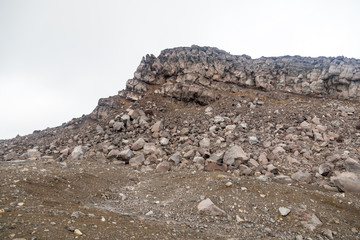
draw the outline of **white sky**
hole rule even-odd
[[[336,1],[324,0],[277,1],[263,0],[236,1],[224,0],[183,0],[179,1],[141,0],[124,1],[98,0],[0,0],[0,139],[15,137],[18,134],[23,135],[48,127],[55,127],[74,118],[91,112],[96,106],[99,98],[114,95],[125,86],[126,80],[132,77],[143,56],[148,53],[159,54],[162,49],[175,47],[196,45],[217,47],[233,54],[247,54],[254,58],[265,56],[298,55],[315,57],[343,55],[349,57],[360,58],[360,1],[340,0]]]

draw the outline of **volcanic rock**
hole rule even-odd
[[[208,198],[202,201],[198,204],[198,209],[199,213],[205,214],[206,215],[215,216],[219,216],[226,215],[226,212],[218,207]]]
[[[240,146],[236,145],[226,151],[223,158],[223,162],[228,165],[233,165],[236,160],[239,160],[244,161],[248,160],[248,158],[246,154]]]

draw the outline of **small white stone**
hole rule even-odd
[[[153,215],[153,211],[151,210],[144,215],[148,216]]]
[[[244,219],[243,219],[237,215],[236,216],[236,222],[241,223],[239,222],[244,222]]]
[[[287,208],[283,207],[281,207],[280,206],[279,211],[282,216],[287,216],[290,212],[291,210]]]
[[[84,234],[79,230],[79,229],[75,229],[74,232],[75,235],[80,236]]]
[[[165,138],[163,138],[160,140],[160,144],[163,146],[165,146],[169,144],[169,139]]]
[[[224,185],[228,187],[229,187],[233,185],[233,183],[232,182],[228,182]]]
[[[258,138],[255,136],[251,136],[249,137],[249,141],[251,144],[255,144],[259,142]]]

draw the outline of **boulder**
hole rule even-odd
[[[213,216],[222,216],[226,215],[226,212],[218,207],[208,198],[199,203],[197,208],[198,208],[199,213],[206,215]]]
[[[18,154],[15,152],[11,152],[5,155],[4,156],[4,160],[7,161],[16,160],[18,158]]]
[[[146,142],[145,141],[143,138],[140,138],[132,144],[131,149],[135,151],[141,150],[144,146]]]
[[[161,121],[157,121],[151,128],[151,131],[154,132],[158,132],[163,129],[163,120],[159,120]]]
[[[146,155],[148,155],[156,152],[157,151],[157,147],[156,147],[155,143],[145,143],[143,146],[143,153]]]
[[[166,172],[170,170],[171,168],[171,166],[169,162],[163,162],[159,163],[156,167],[156,171],[161,172]]]
[[[243,164],[241,164],[240,166],[239,164],[238,170],[239,168],[238,173],[239,175],[243,175],[248,176],[253,174],[253,171],[247,166]]]
[[[160,140],[160,144],[163,146],[165,146],[169,144],[169,139],[164,137],[163,136]]]
[[[233,165],[235,161],[235,160],[239,160],[244,161],[248,160],[248,158],[246,154],[240,146],[236,145],[234,145],[234,146],[227,150],[224,155],[223,160],[224,163],[228,165]]]
[[[204,165],[205,161],[206,160],[202,157],[194,157],[193,162],[197,164]]]
[[[120,151],[116,149],[112,149],[107,155],[107,158],[110,159],[117,159],[120,154]]]
[[[180,152],[177,152],[173,154],[169,159],[169,161],[172,161],[178,164],[179,163],[183,160],[182,159]]]
[[[304,213],[303,214],[303,221],[301,221],[301,224],[306,228],[311,231],[313,231],[318,227],[324,224],[320,221],[320,220],[315,214],[306,212]]]
[[[123,122],[114,122],[113,127],[114,130],[119,131],[125,128],[125,126]]]
[[[331,173],[333,168],[334,168],[334,165],[330,163],[324,163],[320,165],[318,170],[319,174],[323,175],[321,176],[326,176],[330,174]]]
[[[103,128],[99,125],[97,125],[96,128],[97,133],[99,134],[103,134],[104,132]]]
[[[145,160],[145,158],[143,154],[141,154],[139,155],[134,157],[129,160],[129,164],[130,166],[135,167],[140,166]]]
[[[200,147],[204,149],[206,149],[210,148],[210,146],[211,142],[209,138],[203,138],[199,143]]]
[[[255,144],[259,142],[258,138],[255,136],[250,136],[249,139],[249,143],[251,144]]]
[[[215,124],[216,123],[220,123],[225,121],[223,117],[221,116],[215,116],[214,119]]]
[[[212,154],[211,154],[209,158],[210,160],[214,162],[221,163],[223,159],[224,153],[225,152],[217,152]]]
[[[331,178],[331,180],[338,189],[345,192],[353,192],[360,193],[360,180],[359,176],[352,172],[344,172],[336,176]]]
[[[121,151],[118,156],[118,159],[121,160],[128,162],[133,156],[134,158],[134,154],[130,149],[126,149],[122,151]]]
[[[309,183],[312,181],[312,177],[311,173],[304,171],[306,172],[300,171],[297,172],[291,175],[291,178],[297,181]]]
[[[360,165],[359,161],[356,160],[352,158],[347,158],[345,161],[344,165],[347,172],[352,172],[358,175],[359,177],[360,175]]]
[[[76,161],[82,159],[85,151],[84,150],[83,146],[76,146],[73,150],[69,157],[69,160],[74,161]]]
[[[38,150],[34,148],[35,149],[28,149],[26,153],[26,157],[29,159],[40,159],[41,155],[41,154]]]

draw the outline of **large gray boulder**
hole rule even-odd
[[[126,149],[126,150],[121,151],[118,156],[118,159],[128,162],[133,156],[134,158],[134,154],[130,149]]]
[[[337,188],[342,191],[347,192],[353,192],[360,193],[360,180],[359,175],[356,174],[352,172],[344,172],[336,176],[331,178],[332,181]]]

